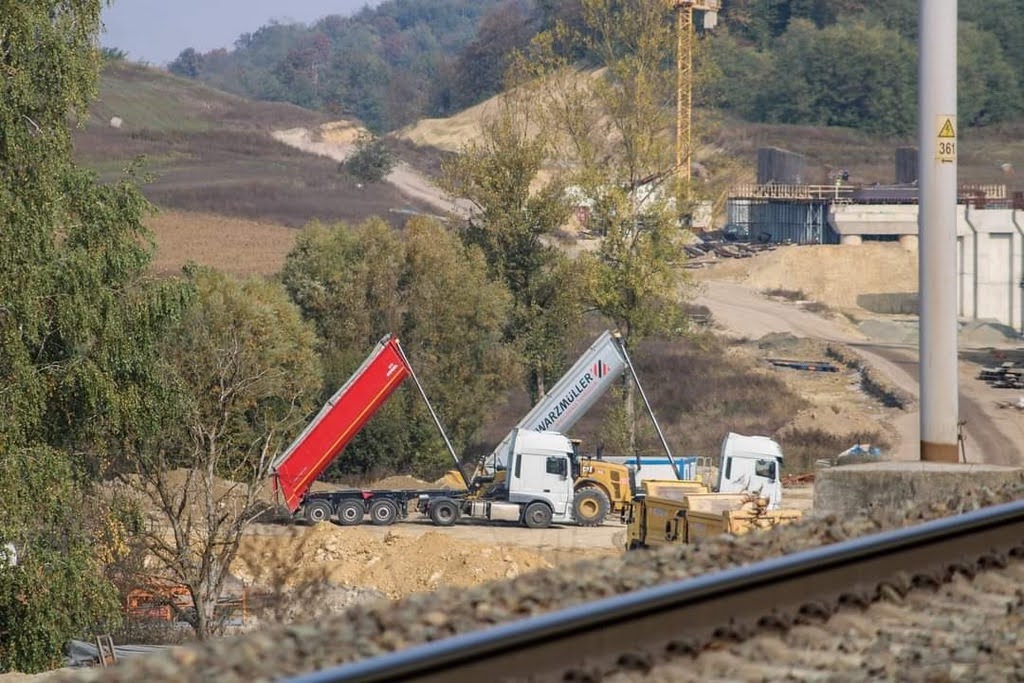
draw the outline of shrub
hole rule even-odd
[[[343,168],[356,178],[368,183],[379,182],[383,181],[393,168],[395,164],[395,158],[382,139],[367,133],[362,133],[356,141],[356,150],[343,164]]]
[[[776,297],[785,299],[791,301],[801,301],[806,300],[809,298],[807,294],[801,290],[793,290],[782,288],[772,288],[768,289],[762,290],[762,294],[769,297]]]

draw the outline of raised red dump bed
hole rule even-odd
[[[292,512],[296,511],[313,482],[341,452],[367,421],[411,372],[396,338],[389,335],[380,340],[376,348],[350,378],[331,398],[306,428],[295,440],[272,464],[276,489],[282,493],[286,504]]]

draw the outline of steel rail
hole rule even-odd
[[[1009,553],[1019,555],[1024,542],[1024,501],[1016,501],[899,529],[882,532],[587,603],[288,679],[288,683],[371,683],[387,681],[432,681],[452,683],[506,680],[563,680],[567,671],[598,673],[619,669],[632,662],[641,666],[668,652],[692,652],[700,649],[692,645],[717,633],[756,628],[762,619],[778,620],[815,606],[827,616],[836,602],[845,596],[864,601],[872,600],[880,583],[911,584],[917,576],[933,583],[935,571],[945,576],[958,567],[971,573],[977,565],[1001,564]]]

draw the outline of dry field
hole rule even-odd
[[[430,211],[430,206],[405,196],[388,183],[364,185],[340,170],[337,161],[306,153],[273,138],[273,132],[301,127],[313,129],[328,121],[324,115],[287,104],[249,101],[157,70],[126,63],[112,63],[101,78],[99,99],[92,104],[88,121],[74,135],[76,159],[108,181],[119,178],[130,163],[139,159],[143,193],[160,208],[223,215],[300,228],[311,220],[355,222],[379,215],[397,225],[403,224],[409,212]],[[352,128],[336,122],[320,136],[328,142],[347,136]],[[120,128],[109,125],[113,117],[121,119]]]
[[[160,211],[146,220],[147,226],[154,234],[157,250],[153,265],[154,271],[159,274],[177,273],[186,263],[190,262],[240,276],[268,276],[277,273],[283,265],[285,257],[293,245],[298,230],[287,226],[212,214],[177,211]]]

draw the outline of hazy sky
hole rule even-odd
[[[240,34],[254,31],[272,19],[297,21],[308,23],[330,14],[348,15],[366,5],[377,5],[381,0],[116,0],[103,12],[104,32],[100,40],[105,47],[116,47],[128,52],[130,59],[161,65],[171,61],[186,47],[194,47],[201,52],[221,47],[230,48]]]

